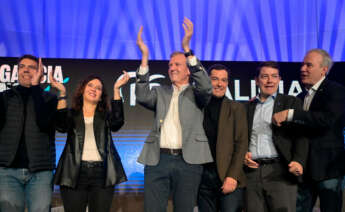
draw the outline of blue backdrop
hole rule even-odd
[[[192,47],[202,60],[255,61],[266,60],[289,61],[301,61],[304,54],[308,49],[318,47],[329,51],[335,61],[345,61],[345,1],[339,0],[203,0],[96,0],[0,0],[0,56],[16,57],[26,53],[31,53],[42,57],[57,58],[135,59],[139,59],[140,55],[135,43],[136,35],[140,25],[144,25],[144,37],[151,51],[150,59],[161,60],[167,59],[172,51],[181,49],[180,41],[183,35],[182,21],[184,16],[189,17],[195,24],[195,35],[192,41]]]

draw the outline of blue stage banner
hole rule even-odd
[[[143,37],[150,50],[150,59],[157,60],[167,60],[172,51],[181,49],[181,40],[184,32],[182,26],[184,16],[190,18],[194,23],[194,34],[191,45],[201,60],[234,61],[255,61],[272,60],[288,62],[297,62],[302,60],[306,51],[312,48],[322,48],[329,52],[335,61],[345,61],[345,1],[339,0],[200,0],[71,0],[0,0],[0,56],[7,57],[17,57],[23,54],[28,53],[47,58],[111,59],[140,59],[140,54],[135,43],[138,30],[142,24],[144,28]]]

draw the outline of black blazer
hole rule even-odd
[[[288,165],[291,161],[295,161],[300,163],[303,167],[305,169],[308,152],[308,140],[302,136],[302,132],[300,128],[296,124],[292,123],[283,123],[282,127],[278,127],[272,124],[272,130],[273,142],[276,148],[280,158],[286,166],[288,170]],[[292,96],[281,94],[277,94],[274,103],[273,114],[287,109],[293,109],[298,110],[302,109],[302,105],[301,101],[297,98]],[[250,143],[251,133],[253,125],[254,114],[257,101],[250,101],[247,106],[248,130],[248,137]],[[290,173],[289,177],[292,181],[296,181],[301,182],[303,177],[296,177]]]
[[[310,145],[309,150],[307,177],[309,177],[316,181],[343,176],[345,172],[345,159],[344,140],[345,112],[345,88],[339,84],[325,79],[321,84],[314,97],[310,105],[309,111],[297,110],[294,112],[293,121],[302,125],[304,129],[304,133],[308,137]],[[299,95],[302,100],[306,94],[305,92]]]
[[[67,138],[65,146],[57,167],[56,173],[54,177],[54,184],[75,188],[77,184],[78,180],[85,134],[85,129],[84,118],[82,112],[77,112],[73,110],[63,109],[57,111],[57,130],[63,133],[67,132]],[[122,166],[121,160],[114,146],[112,139],[111,131],[116,131],[121,128],[124,122],[122,100],[112,101],[112,109],[111,113],[107,114],[95,111],[93,126],[96,144],[101,157],[103,160],[106,174],[106,178],[104,184],[106,186],[111,186],[126,181],[127,179],[126,175]]]

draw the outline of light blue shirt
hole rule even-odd
[[[272,118],[274,103],[277,94],[275,93],[274,95],[270,96],[263,102],[261,102],[259,96],[256,97],[257,104],[255,109],[251,137],[250,136],[249,150],[252,154],[252,159],[269,158],[275,158],[279,156],[273,142],[272,135]]]

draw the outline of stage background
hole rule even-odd
[[[55,92],[49,85],[47,74],[52,71],[57,79],[65,84],[68,92],[68,102],[70,102],[73,93],[80,80],[91,74],[97,74],[104,80],[108,92],[112,97],[113,93],[113,85],[116,79],[120,77],[124,68],[130,73],[131,78],[128,84],[122,88],[121,92],[124,100],[125,124],[120,131],[113,133],[113,139],[121,158],[129,180],[117,186],[115,191],[120,194],[124,194],[130,192],[135,193],[143,191],[143,166],[136,161],[153,123],[153,113],[146,109],[135,103],[135,71],[140,64],[140,61],[134,60],[101,60],[79,59],[43,59],[45,73],[43,79],[42,86],[45,90]],[[259,62],[228,62],[224,61],[220,63],[227,65],[231,69],[228,97],[238,101],[245,101],[251,98],[257,94],[258,89],[255,85],[254,76],[256,68]],[[299,81],[299,71],[301,64],[292,62],[280,62],[282,79],[279,90],[280,92],[292,95],[296,95],[301,91],[302,87]],[[7,89],[17,84],[17,70],[16,58],[0,57],[0,91]],[[156,86],[170,83],[167,73],[168,65],[168,61],[156,61],[149,62],[151,77],[151,85]],[[335,64],[328,77],[333,80],[345,85],[345,62],[339,62]],[[64,147],[66,138],[66,134],[56,133],[56,139],[57,161],[58,161]],[[204,66],[207,68],[214,64],[214,61],[203,61]]]

